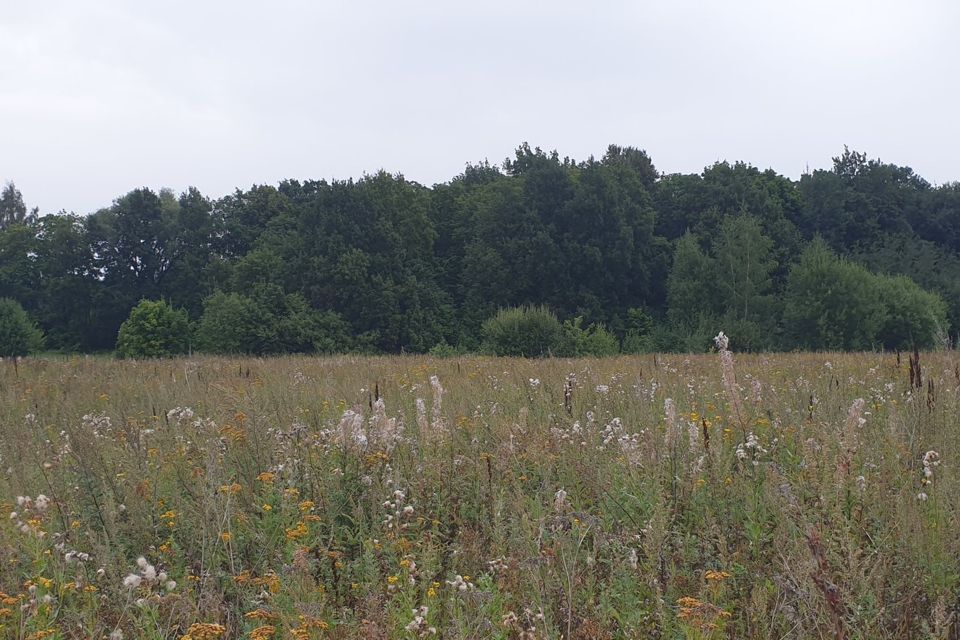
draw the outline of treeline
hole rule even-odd
[[[112,206],[85,217],[63,213],[37,217],[11,183],[0,196],[0,297],[15,300],[43,332],[46,349],[88,352],[115,350],[121,326],[141,300],[164,301],[177,315],[185,349],[227,353],[456,351],[498,349],[491,320],[500,309],[518,308],[512,323],[544,311],[557,317],[566,344],[603,344],[603,351],[704,350],[720,328],[740,350],[926,348],[947,344],[960,325],[960,184],[933,186],[910,170],[845,150],[829,170],[816,170],[797,181],[741,163],[718,163],[697,174],[661,175],[643,150],[610,146],[603,158],[578,162],[523,145],[501,166],[474,164],[449,182],[428,187],[383,172],[350,181],[285,181],[276,186],[256,186],[213,201],[192,188],[181,194],[142,188],[119,197]]]

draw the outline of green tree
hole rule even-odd
[[[557,355],[565,357],[606,357],[619,354],[620,348],[617,338],[601,324],[595,323],[586,328],[582,326],[583,320],[582,316],[563,322],[561,341],[557,349]]]
[[[703,251],[696,236],[688,231],[676,241],[672,266],[667,282],[668,319],[677,327],[686,328],[696,325],[702,317],[712,318],[716,316],[718,295],[715,280],[717,276],[714,260]]]
[[[38,267],[36,229],[20,224],[12,224],[0,230],[0,297],[9,297],[17,300],[33,313],[38,303],[38,293],[40,274]]]
[[[197,345],[199,350],[210,353],[237,354],[261,352],[264,343],[272,343],[271,327],[266,326],[267,319],[252,299],[238,294],[218,291],[203,301],[203,312],[197,328]]]
[[[0,357],[11,357],[28,355],[41,349],[43,345],[43,336],[40,330],[24,310],[20,304],[10,298],[0,298]]]
[[[186,311],[173,309],[163,300],[153,301],[143,300],[132,309],[127,320],[123,322],[119,330],[116,347],[118,356],[126,358],[153,358],[166,357],[186,353],[190,346],[191,330]]]
[[[204,311],[197,329],[198,348],[202,351],[227,354],[334,353],[349,351],[353,345],[349,326],[340,315],[332,311],[319,311],[310,308],[304,298],[297,294],[286,294],[276,285],[263,284],[253,287],[250,296],[234,293],[218,292],[204,300]]]
[[[21,193],[12,182],[8,182],[2,191],[0,191],[0,230],[13,225],[29,225],[35,222],[38,217],[38,208],[28,209],[25,204]]]
[[[522,307],[502,309],[483,324],[484,347],[499,356],[543,357],[557,352],[563,345],[563,327],[554,313],[545,306],[537,307],[526,306]]]
[[[904,276],[877,276],[881,301],[885,308],[884,320],[878,332],[878,339],[884,347],[891,350],[916,348],[927,349],[935,347],[940,337],[947,335],[947,316],[945,303],[938,295],[925,291],[911,279]]]
[[[741,215],[724,219],[714,243],[716,275],[715,279],[718,289],[720,306],[723,310],[724,324],[739,350],[757,350],[773,347],[773,333],[777,323],[776,300],[772,293],[773,275],[778,263],[772,258],[773,241],[763,233],[759,220],[753,216]]]
[[[866,350],[877,346],[879,332],[885,321],[884,305],[880,298],[880,289],[877,279],[863,267],[842,259],[832,252],[823,240],[818,238],[805,249],[798,263],[790,270],[785,297],[784,328],[788,347],[812,350]]]

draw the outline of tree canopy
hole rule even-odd
[[[42,216],[26,207],[20,191],[9,182],[0,195],[0,297],[14,299],[46,335],[46,347],[67,351],[114,350],[121,325],[141,300],[165,301],[196,328],[195,347],[221,353],[427,352],[435,347],[475,350],[490,344],[490,320],[502,310],[547,308],[570,344],[618,345],[625,350],[700,350],[721,327],[741,350],[933,347],[956,337],[960,321],[960,185],[932,185],[910,170],[845,148],[830,167],[793,179],[740,162],[719,162],[696,174],[661,174],[643,149],[611,145],[601,157],[577,161],[524,144],[502,164],[474,163],[449,181],[428,187],[384,171],[345,181],[284,181],[277,185],[256,185],[213,200],[192,187],[181,194],[141,187],[119,196],[110,206],[84,217],[63,212]]]

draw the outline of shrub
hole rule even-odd
[[[879,297],[879,285],[876,277],[863,267],[839,258],[819,239],[811,243],[803,252],[798,263],[792,267],[788,275],[785,299],[784,320],[788,346],[808,350],[865,350],[875,347],[879,330],[885,320],[885,308]]]
[[[269,328],[264,326],[256,305],[251,299],[236,293],[217,292],[203,301],[203,312],[197,330],[197,346],[202,351],[212,353],[232,354],[249,353],[257,351],[264,333],[269,332]]]
[[[157,358],[186,353],[190,347],[191,330],[186,312],[182,310],[175,310],[162,300],[155,301],[143,300],[132,309],[128,318],[120,327],[116,346],[118,355],[125,358]]]
[[[0,298],[0,357],[11,357],[28,355],[41,349],[43,345],[43,334],[17,301],[7,298]]]
[[[315,352],[334,353],[347,351],[351,349],[350,327],[339,314],[331,311],[320,311],[310,308],[303,297],[295,294],[285,295],[277,285],[255,285],[251,296],[218,292],[204,300],[204,309],[197,332],[198,346],[204,352],[228,354],[262,354]]]
[[[562,326],[554,313],[544,306],[535,307],[525,306],[513,308],[501,309],[483,324],[482,331],[485,349],[497,355],[529,357],[543,357],[557,352],[562,343]]]
[[[602,357],[614,355],[620,352],[618,339],[601,324],[591,324],[586,330],[582,326],[582,317],[578,317],[571,320],[564,321],[562,328],[562,343],[559,354],[568,357],[580,357],[585,356]]]
[[[427,353],[431,356],[441,358],[448,358],[460,355],[459,349],[449,344],[445,339],[441,339],[441,341],[434,345]]]
[[[925,291],[911,279],[905,276],[878,276],[880,299],[885,308],[884,320],[879,330],[878,337],[883,346],[888,349],[909,349],[915,347],[926,349],[936,346],[938,335],[947,330],[946,305],[937,294]]]

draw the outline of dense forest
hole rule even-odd
[[[955,343],[960,325],[960,184],[932,185],[910,170],[845,149],[829,170],[816,170],[795,180],[742,163],[717,163],[698,174],[660,174],[645,151],[611,145],[602,158],[577,162],[524,144],[503,165],[474,164],[450,181],[429,187],[383,172],[348,181],[285,181],[276,186],[256,186],[213,200],[192,188],[179,195],[167,190],[135,189],[90,216],[61,213],[39,216],[9,182],[0,199],[0,299],[14,300],[43,334],[43,349],[93,353],[117,349],[120,328],[137,306],[141,327],[159,323],[177,335],[163,349],[263,354],[291,352],[453,352],[488,348],[497,311],[513,307],[516,322],[552,315],[561,323],[568,353],[591,353],[591,343],[622,351],[704,350],[721,328],[739,350],[929,348]],[[133,323],[119,351],[136,355]]]

